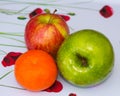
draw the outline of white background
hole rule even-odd
[[[71,33],[82,29],[94,29],[99,31],[107,36],[110,40],[114,48],[115,56],[115,63],[113,71],[110,77],[103,83],[97,86],[89,88],[82,88],[71,85],[65,81],[59,76],[58,79],[59,80],[63,83],[64,88],[63,89],[60,93],[54,94],[56,93],[38,92],[32,92],[3,87],[0,87],[0,94],[3,96],[53,96],[68,96],[69,93],[75,93],[79,96],[120,96],[120,66],[119,62],[120,58],[120,12],[120,1],[118,0],[76,0],[72,1],[68,0],[60,0],[62,1],[56,0],[29,0],[30,1],[22,0],[10,0],[12,1],[17,1],[34,2],[54,4],[58,4],[67,6],[71,6],[73,7],[47,6],[35,5],[31,5],[24,11],[26,12],[30,12],[34,9],[39,7],[44,8],[48,8],[52,10],[56,9],[55,8],[59,9],[58,12],[59,13],[75,12],[76,14],[75,16],[71,17],[70,21],[67,22],[71,30]],[[18,14],[8,15],[4,13],[0,13],[0,32],[17,32],[21,34],[24,34],[24,30],[25,26],[29,19],[23,20],[18,20],[17,17],[21,15],[28,16],[27,14]],[[113,16],[107,19],[103,17],[99,14],[99,10],[105,5],[109,5],[113,8],[114,12]],[[0,84],[4,84],[14,86],[21,87],[16,83],[13,72],[5,78],[1,80],[0,79]],[[1,5],[0,8],[3,9],[19,10],[29,5],[25,4],[12,4],[12,6],[8,4],[6,5]],[[0,44],[10,44],[24,46],[26,45],[24,43],[16,42],[15,40],[11,40],[7,38],[2,37],[2,35],[0,35]],[[26,51],[26,48],[13,47],[5,46],[0,46],[0,50],[4,50],[6,52],[14,51],[18,51],[22,52]],[[0,76],[1,76],[7,72],[12,69],[14,69],[14,66],[4,68],[0,63]],[[1,52],[0,59],[1,60],[6,55]],[[20,40],[24,41],[24,37],[14,37]],[[1,0],[0,3],[1,4],[9,0]],[[72,8],[74,7],[80,7],[78,8]],[[80,2],[82,3],[77,3]]]

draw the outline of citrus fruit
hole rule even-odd
[[[57,77],[58,72],[56,64],[54,60],[51,55],[50,55],[44,51],[40,50],[30,50],[24,53],[16,60],[15,65],[15,69],[14,71],[15,77],[18,83],[26,89],[32,91],[39,91],[49,88],[55,81]]]

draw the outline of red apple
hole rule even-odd
[[[40,49],[45,51],[49,53],[53,56],[55,57],[59,47],[63,41],[69,34],[69,28],[67,24],[64,19],[60,16],[56,14],[46,13],[42,13],[44,14],[40,14],[33,17],[29,20],[26,26],[25,31],[25,35],[24,33],[26,45],[29,50],[34,49]]]

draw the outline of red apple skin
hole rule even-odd
[[[59,47],[64,40],[69,34],[69,28],[67,24],[64,20],[63,18],[56,14],[51,14],[45,13],[43,14],[42,14],[35,16],[29,20],[25,28],[25,34],[24,34],[26,46],[27,46],[28,50],[35,49],[40,49],[45,51],[52,55],[54,57],[56,57],[56,54],[59,48]]]

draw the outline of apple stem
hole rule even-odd
[[[81,65],[81,66],[86,67],[88,66],[87,59],[83,57],[78,54],[77,55],[79,59],[80,59],[82,64]]]
[[[57,11],[57,9],[55,9],[52,14],[55,14]]]
[[[82,66],[86,66],[84,67],[88,66],[87,61],[84,57],[79,58],[81,59],[82,65]]]
[[[52,15],[51,15],[48,23],[50,23],[52,19]],[[57,11],[57,9],[55,9],[52,14],[55,14]]]

